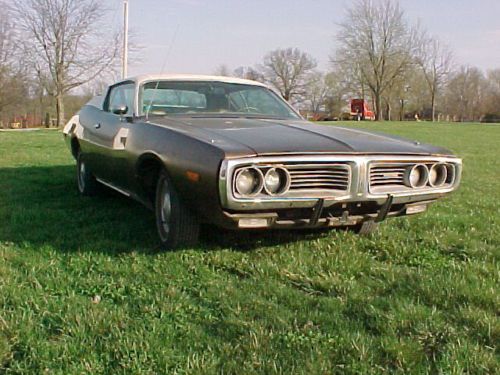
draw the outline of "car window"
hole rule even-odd
[[[175,89],[164,89],[152,88],[144,91],[143,100],[144,106],[153,105],[156,110],[176,108],[187,108],[204,109],[207,105],[205,95],[199,93],[194,91]]]
[[[127,106],[127,110],[126,115],[132,115],[134,110],[134,102],[135,86],[132,82],[128,84],[123,84],[112,88],[109,94],[109,99],[107,107],[107,111],[111,111],[112,108],[125,104]]]
[[[139,96],[139,108],[142,114],[165,115],[193,115],[198,116],[202,115],[217,116],[221,114],[225,116],[246,116],[267,118],[271,117],[282,118],[300,118],[294,110],[282,99],[265,87],[257,85],[229,83],[214,81],[154,81],[146,83],[140,87]]]
[[[283,108],[282,104],[275,98],[273,94],[267,90],[257,89],[246,89],[233,92],[229,94],[229,99],[230,101],[238,112],[251,112],[272,114],[278,116],[288,115],[288,109]]]

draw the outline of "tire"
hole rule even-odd
[[[357,234],[362,235],[370,235],[377,231],[378,227],[378,223],[377,223],[373,220],[369,220],[357,225],[356,225],[354,229]]]
[[[77,187],[80,194],[86,196],[92,196],[98,193],[99,186],[97,181],[93,175],[88,168],[85,161],[82,153],[80,152],[77,158]]]
[[[160,238],[162,249],[174,249],[184,247],[190,247],[197,244],[200,230],[199,222],[195,215],[184,205],[179,196],[167,173],[164,170],[160,172],[156,186],[155,203],[155,215],[158,234]]]

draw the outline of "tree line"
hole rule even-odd
[[[328,71],[319,71],[316,59],[309,54],[296,48],[280,48],[266,53],[260,64],[232,69],[223,64],[216,68],[215,74],[242,77],[264,82],[273,87],[283,98],[314,118],[342,118],[349,113],[348,101],[353,98],[363,98],[374,108],[376,119],[399,120],[418,117],[433,120],[464,121],[500,121],[500,68],[484,72],[477,67],[456,65],[450,48],[442,41],[431,35],[419,25],[410,22],[396,0],[354,0],[348,9],[334,41],[327,41],[333,48]],[[21,121],[59,126],[99,87],[116,78],[120,59],[121,33],[105,23],[106,8],[101,0],[11,0],[8,5],[0,0],[0,127]]]
[[[349,98],[363,98],[373,106],[377,120],[400,120],[417,117],[431,120],[466,121],[500,121],[500,68],[491,70],[485,73],[478,68],[466,65],[456,66],[451,49],[439,39],[431,35],[418,24],[411,24],[396,0],[356,0],[347,10],[333,46],[335,50],[330,57],[330,69],[325,72],[317,70],[317,62],[311,55],[296,48],[277,49],[266,54],[261,64],[251,67],[240,67],[232,71],[225,65],[220,65],[214,73],[253,79],[265,82],[272,86],[286,99],[305,112],[316,116],[321,113],[329,117],[341,118],[349,113]]]
[[[120,32],[109,27],[105,20],[106,10],[104,2],[96,0],[11,0],[7,3],[0,0],[0,125],[12,123],[45,123],[48,127],[53,121],[55,126],[63,126],[66,116],[66,112],[73,113],[89,95],[92,88],[86,90],[81,87],[88,84],[97,85],[115,75],[120,56]],[[77,87],[80,92],[75,94]],[[67,112],[65,104],[69,107]]]

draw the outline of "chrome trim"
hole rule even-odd
[[[266,174],[264,176],[264,189],[268,195],[273,196],[281,196],[285,194],[289,191],[291,183],[291,176],[288,170],[285,168],[278,166],[277,167],[273,167],[267,170]],[[268,173],[270,173],[271,170],[275,170],[273,171],[279,170],[283,171],[285,175],[286,181],[283,188],[279,191],[275,192],[274,193],[269,191],[268,187],[266,185],[266,177]]]
[[[233,181],[232,187],[231,191],[234,191],[235,194],[238,194],[238,197],[243,198],[250,198],[254,197],[258,195],[263,191],[264,187],[264,175],[262,171],[254,166],[250,166],[248,167],[242,168],[238,170]],[[236,186],[236,181],[241,173],[244,171],[248,171],[250,170],[254,170],[256,171],[258,176],[259,176],[259,182],[258,187],[254,192],[247,194],[243,194],[239,192]]]
[[[429,180],[429,168],[424,164],[415,164],[409,169],[405,170],[404,181],[405,185],[412,188],[422,188],[426,186],[428,184]],[[420,177],[416,184],[412,184],[411,180],[411,176],[414,170],[416,170],[419,169],[425,173],[422,176],[420,173],[422,172],[419,172],[419,178]],[[370,175],[370,184],[371,182],[371,173]]]
[[[286,162],[282,164],[290,171],[291,178],[291,184],[290,188],[293,192],[289,196],[299,196],[309,190],[313,190],[318,193],[320,197],[324,195],[333,194],[338,195],[350,190],[351,176],[351,166],[347,163],[334,163],[330,164],[320,163],[313,163],[309,164],[301,163],[294,164]],[[301,177],[294,177],[299,174],[304,175],[301,179],[308,180],[301,183],[307,186],[300,188],[298,181]],[[315,182],[315,171],[308,171],[309,168],[317,169]],[[320,187],[318,188],[308,188],[307,185]],[[321,175],[323,175],[323,179],[320,179]],[[331,187],[325,187],[329,185]]]
[[[371,191],[369,186],[370,176],[370,167],[371,163],[389,162],[442,163],[451,163],[454,167],[455,177],[452,183],[442,187],[434,188],[429,186],[408,191],[395,191],[389,193],[394,196],[393,204],[417,202],[425,200],[433,200],[453,191],[459,186],[461,176],[462,162],[460,158],[443,156],[379,155],[319,155],[253,157],[224,160],[221,165],[219,179],[219,191],[221,204],[224,209],[245,211],[286,208],[313,208],[319,198],[325,199],[324,206],[329,207],[339,202],[349,202],[372,201],[382,204],[387,200],[388,192],[379,193]],[[262,164],[277,165],[287,163],[308,163],[327,162],[344,163],[350,167],[350,183],[347,191],[330,191],[321,194],[301,191],[298,196],[261,196],[250,198],[239,198],[234,196],[231,185],[234,171],[239,167],[250,165]]]
[[[448,178],[448,167],[443,163],[434,163],[429,171],[429,185],[432,187],[439,187],[445,185],[446,182]],[[431,175],[434,170],[436,174],[436,181],[433,182],[431,179]]]
[[[454,190],[455,185],[455,177],[452,172],[444,184],[437,186],[433,186],[428,182],[429,172],[429,166],[437,164],[443,164],[453,171],[457,168],[461,168],[461,160],[456,158],[448,158],[437,160],[437,158],[432,159],[428,157],[420,160],[415,159],[411,160],[398,160],[376,161],[369,163],[369,177],[368,175],[369,190],[372,194],[415,193],[419,190],[428,191],[433,191],[436,189],[443,189]],[[421,166],[425,167],[427,176],[425,184],[421,184],[417,186],[412,187],[409,181],[409,173],[414,169]],[[383,181],[372,182],[374,178],[374,174],[382,174],[385,173],[404,174],[394,178],[393,184],[387,183],[383,183]],[[373,168],[379,168],[378,172],[373,172]]]
[[[119,188],[112,184],[108,182],[96,177],[96,180],[103,185],[116,191],[126,196],[127,197],[131,197],[131,194],[128,192],[124,190]]]
[[[299,199],[305,195],[307,195],[312,198],[321,198],[335,196],[345,196],[349,190],[350,192],[351,166],[345,162],[328,163],[322,162],[294,162],[290,161],[270,163],[264,162],[246,162],[242,160],[239,164],[233,167],[230,171],[233,180],[231,186],[228,185],[228,192],[232,193],[232,198],[239,200],[250,198],[259,200],[277,196],[288,199]],[[294,182],[294,178],[291,177],[289,190],[279,195],[273,195],[269,194],[263,189],[260,194],[245,197],[237,192],[234,185],[236,176],[243,170],[251,168],[262,170],[276,168],[282,168],[288,171],[290,176],[295,172],[303,172],[310,167],[315,167],[323,173],[328,169],[332,169],[329,173],[343,173],[343,176],[333,176],[330,181],[323,183],[316,181],[312,181],[307,185],[301,188],[297,186],[298,182]],[[335,187],[333,184],[335,179],[340,179]],[[333,186],[327,187],[328,184]]]

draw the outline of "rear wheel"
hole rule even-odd
[[[80,152],[77,158],[77,185],[79,193],[86,196],[90,196],[95,195],[98,191],[99,186],[97,181],[89,169],[82,153]]]
[[[377,223],[373,220],[369,220],[357,225],[354,228],[355,232],[360,235],[368,235],[372,234],[377,231],[378,227],[378,223]]]
[[[161,242],[162,247],[166,249],[171,249],[196,245],[198,241],[200,225],[195,215],[184,205],[174,187],[166,171],[161,171],[158,180],[156,187],[155,206],[155,213],[157,229]]]

